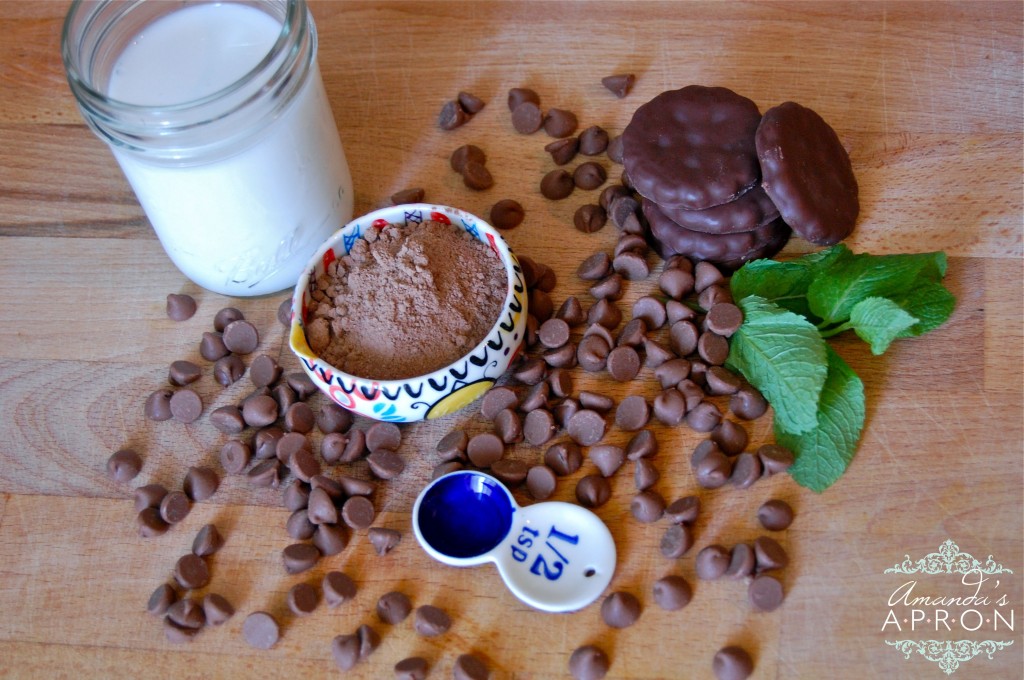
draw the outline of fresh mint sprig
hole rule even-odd
[[[792,450],[796,460],[789,472],[798,483],[817,492],[824,491],[841,476],[852,460],[863,429],[865,409],[864,384],[836,352],[826,345],[825,339],[851,329],[869,345],[873,354],[880,355],[898,338],[916,337],[945,323],[955,306],[955,298],[942,284],[948,262],[943,252],[882,256],[852,253],[845,245],[839,245],[789,261],[757,260],[747,263],[731,277],[731,293],[746,316],[743,324],[732,338],[727,366],[738,372],[763,393],[775,411],[774,429],[777,441]]]

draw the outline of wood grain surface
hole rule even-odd
[[[381,647],[346,677],[387,678],[398,660],[416,654],[430,660],[432,677],[450,677],[457,655],[473,651],[487,661],[494,678],[568,678],[568,655],[581,644],[598,644],[608,652],[614,678],[708,678],[714,652],[726,644],[744,645],[756,660],[755,678],[945,677],[936,663],[886,645],[886,639],[1005,640],[1009,647],[962,662],[955,678],[1021,678],[1024,655],[1024,269],[1022,44],[1024,9],[1020,2],[906,3],[310,2],[319,32],[321,70],[354,179],[357,213],[371,210],[400,188],[423,187],[428,198],[486,216],[492,203],[510,196],[525,205],[526,222],[506,235],[513,248],[553,267],[559,279],[554,298],[587,294],[574,269],[587,254],[614,245],[613,227],[586,236],[572,228],[572,213],[596,191],[553,203],[539,196],[538,182],[551,166],[544,132],[525,137],[512,131],[504,96],[511,86],[533,87],[544,105],[574,110],[581,123],[620,133],[637,106],[664,90],[694,83],[728,86],[766,108],[790,99],[815,108],[848,145],[861,190],[862,217],[847,244],[857,252],[885,253],[945,250],[951,258],[946,283],[959,300],[950,322],[923,338],[899,341],[880,358],[854,338],[840,337],[833,345],[864,380],[868,402],[867,427],[853,466],[833,488],[817,496],[780,475],[745,490],[699,491],[687,456],[702,437],[686,428],[654,426],[660,442],[658,491],[670,500],[696,492],[703,501],[694,550],[672,562],[657,550],[665,522],[642,526],[628,513],[634,485],[629,467],[613,478],[613,499],[597,511],[616,537],[620,563],[610,589],[633,592],[644,605],[639,622],[623,630],[608,628],[595,605],[564,616],[540,613],[517,602],[490,567],[458,570],[435,563],[417,546],[408,524],[411,504],[437,461],[433,445],[452,428],[488,429],[475,408],[403,429],[406,472],[376,493],[377,523],[405,534],[395,551],[378,558],[361,531],[341,554],[296,577],[284,573],[279,552],[288,543],[278,491],[252,489],[241,477],[225,477],[219,491],[164,536],[143,540],[135,533],[130,488],[107,479],[105,459],[123,445],[140,450],[146,462],[134,485],[155,482],[177,487],[190,464],[215,464],[223,437],[204,418],[192,425],[149,422],[141,411],[145,396],[165,383],[170,361],[190,358],[205,367],[197,388],[210,409],[236,401],[251,388],[247,379],[222,390],[197,352],[199,339],[221,307],[238,306],[262,331],[259,350],[298,370],[274,313],[285,294],[233,300],[198,289],[169,263],[109,151],[86,127],[63,78],[59,33],[67,2],[0,1],[0,605],[0,677],[319,677],[336,675],[329,640],[368,622],[382,635]],[[1013,572],[985,584],[1015,612],[1015,629],[883,631],[890,594],[904,581],[919,577],[921,595],[964,594],[955,577],[886,575],[886,567],[936,551],[947,538],[983,562],[989,555]],[[145,613],[146,600],[207,521],[217,523],[227,544],[212,560],[212,584],[238,609],[234,618],[181,647],[166,642],[159,621]],[[752,540],[761,533],[754,512],[767,498],[785,498],[797,510],[796,522],[778,537],[792,558],[782,575],[787,602],[772,614],[751,611],[742,581],[698,582],[693,557],[701,546]],[[374,614],[378,596],[395,589],[450,611],[456,623],[438,639],[417,636],[410,623],[383,625]],[[354,601],[298,619],[287,612],[284,595],[298,581],[316,582],[331,568],[350,573],[360,588]],[[447,166],[450,151],[467,142],[484,148],[496,185],[486,192],[470,192]],[[253,651],[240,636],[245,615],[262,608],[279,616],[284,636],[272,651]],[[682,574],[694,585],[694,601],[681,611],[663,612],[652,602],[651,584],[665,574]],[[464,89],[488,104],[463,128],[444,133],[435,124],[440,105]],[[575,387],[654,397],[655,384],[647,368],[636,383],[612,384],[602,375],[579,375]],[[200,310],[189,322],[173,323],[164,314],[165,296],[175,291],[195,295]],[[620,101],[600,85],[602,76],[635,72],[636,89]],[[753,446],[771,440],[769,417],[749,425]],[[559,482],[555,499],[572,500],[575,479],[591,470]],[[647,291],[653,280],[629,285],[622,308]],[[541,454],[525,444],[511,454],[531,463]],[[813,250],[796,238],[782,257]],[[367,477],[364,462],[349,471]]]

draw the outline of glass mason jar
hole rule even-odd
[[[306,263],[324,240],[352,218],[352,180],[316,62],[317,33],[305,0],[254,0],[230,2],[139,0],[75,0],[66,16],[62,38],[62,55],[71,90],[88,125],[112,150],[169,257],[182,272],[200,286],[224,295],[253,296],[293,287]]]

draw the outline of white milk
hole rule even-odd
[[[294,286],[306,262],[328,236],[352,218],[352,182],[315,59],[306,82],[285,111],[245,148],[229,156],[177,167],[113,146],[114,153],[170,258],[185,275],[204,288],[227,295],[248,296],[270,293]],[[283,26],[263,11],[242,5],[221,3],[191,6],[163,17],[145,28],[119,56],[111,75],[107,97],[134,104],[156,106],[192,101],[218,91],[240,79],[268,54]]]

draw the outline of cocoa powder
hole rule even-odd
[[[348,255],[330,264],[326,273],[310,283],[311,295],[318,303],[307,325],[307,338],[313,351],[333,366],[354,376],[384,380],[402,379],[422,375],[451,364],[481,342],[496,322],[507,291],[506,275],[500,258],[487,246],[457,226],[429,220],[417,226],[388,225],[379,231],[372,229],[354,245]]]

